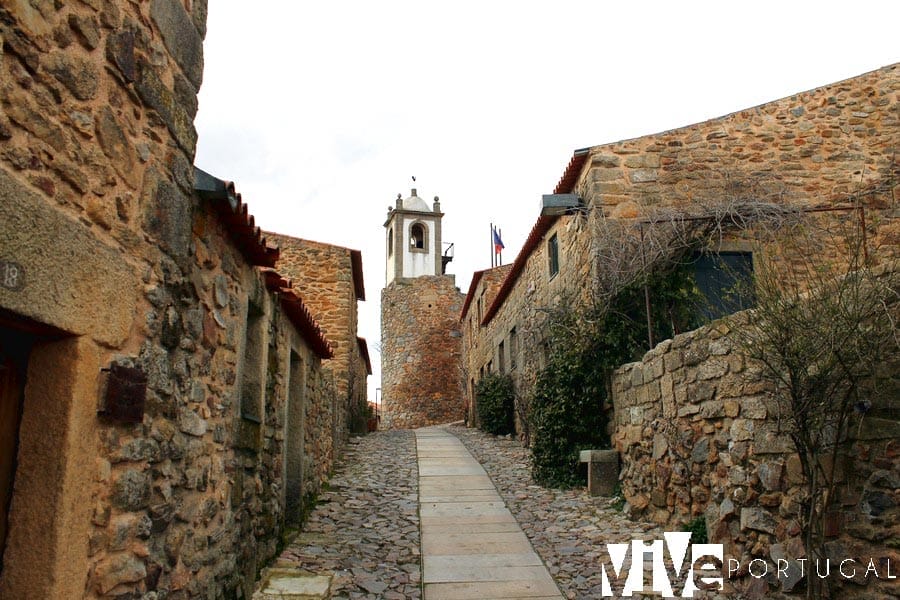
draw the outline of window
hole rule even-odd
[[[388,257],[392,256],[393,247],[394,243],[393,234],[393,230],[389,228],[388,237],[388,246],[387,253]]]
[[[493,362],[492,360],[487,363],[486,371],[489,375],[492,371],[493,373]]]
[[[559,262],[558,239],[556,233],[549,239],[547,247],[549,265],[549,273],[551,278],[555,276],[559,271]]]
[[[511,370],[515,370],[517,366],[517,331],[514,326],[510,331],[509,336],[509,362]]]
[[[477,315],[479,324],[483,319],[484,297],[485,291],[483,290],[477,302]]]
[[[410,249],[417,250],[427,251],[427,232],[423,223],[414,223],[410,229]]]
[[[697,287],[706,300],[705,304],[699,307],[699,314],[708,319],[715,319],[755,306],[755,296],[752,286],[753,265],[751,252],[721,252],[717,253],[698,254],[694,258],[694,271]]]
[[[243,361],[243,369],[240,393],[240,413],[242,418],[257,423],[261,423],[263,418],[263,368],[266,363],[266,345],[264,341],[264,332],[265,322],[262,308],[248,302]]]
[[[505,350],[505,342],[501,341],[498,348],[498,361],[499,373],[503,374],[505,371],[505,356],[504,358]]]

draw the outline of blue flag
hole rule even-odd
[[[502,241],[499,232],[495,226],[492,231],[493,231],[493,237],[494,253],[499,255],[505,247]]]

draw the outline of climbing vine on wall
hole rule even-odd
[[[648,349],[646,298],[649,294],[654,340],[668,339],[676,332],[693,328],[697,324],[694,316],[699,297],[689,265],[673,260],[671,264],[620,290],[606,302],[579,309],[569,307],[555,311],[550,318],[547,364],[538,375],[530,415],[534,436],[532,451],[532,469],[535,480],[545,486],[568,487],[585,483],[578,469],[579,450],[610,447],[605,406],[609,396],[609,378],[614,369],[643,355]]]
[[[512,379],[507,375],[492,373],[479,380],[476,390],[476,405],[478,416],[479,428],[486,432],[496,435],[502,435],[514,433],[514,395]]]

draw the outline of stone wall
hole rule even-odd
[[[613,404],[615,411],[614,443],[623,459],[621,479],[630,511],[666,525],[682,524],[705,512],[713,493],[724,493],[732,481],[746,482],[747,460],[754,455],[756,464],[788,449],[774,431],[774,423],[768,423],[768,386],[753,379],[744,357],[735,352],[729,333],[735,321],[741,322],[739,315],[662,342],[644,356],[642,361],[625,365],[613,375]]]
[[[660,205],[677,206],[713,199],[744,183],[758,196],[797,201],[808,205],[845,200],[861,189],[900,185],[895,154],[900,123],[899,111],[900,65],[896,64],[878,70],[704,122],[656,134],[593,147],[578,181],[588,197],[612,216],[626,217],[641,213],[643,207]]]
[[[412,428],[456,421],[464,418],[464,405],[461,370],[461,337],[458,320],[463,300],[452,276],[444,275],[395,280],[382,290],[382,315],[381,332],[383,428]]]
[[[227,234],[213,220],[195,220],[194,230],[209,234],[194,240],[197,253],[207,264],[194,278],[204,283],[199,312],[211,320],[200,357],[210,356],[208,363],[195,364],[193,356],[187,356],[190,402],[199,402],[198,419],[184,411],[171,425],[162,417],[153,418],[150,437],[162,437],[161,444],[178,449],[178,440],[186,441],[184,464],[177,462],[178,452],[157,467],[150,457],[151,492],[148,504],[151,521],[166,534],[150,537],[175,565],[174,579],[182,566],[180,585],[194,586],[187,593],[250,595],[259,568],[274,557],[286,522],[299,519],[303,499],[313,496],[327,478],[334,459],[334,407],[336,398],[330,373],[322,369],[322,361],[288,319],[280,305],[279,297],[267,290],[259,271],[241,263],[240,256],[228,247]],[[166,375],[166,357],[146,341],[137,363],[150,373],[159,372],[161,384],[178,396],[178,361],[167,370],[177,378],[174,387]],[[260,341],[251,347],[247,314],[258,310]],[[247,398],[259,393],[259,420],[245,416]],[[164,414],[171,399],[157,391],[152,392]],[[172,589],[164,570],[159,589]],[[213,263],[222,258],[224,273],[217,273]],[[253,390],[247,388],[253,372],[256,377]],[[139,437],[125,444],[143,444]],[[179,543],[183,554],[178,560]]]
[[[352,255],[355,251],[338,246],[276,234],[266,234],[270,242],[280,247],[281,252],[276,268],[292,281],[295,288],[312,312],[332,346],[335,356],[323,364],[331,371],[339,399],[336,415],[339,443],[345,443],[353,422],[359,422],[360,415],[365,413],[367,380],[365,375],[359,372],[360,351],[357,339],[358,317],[357,300],[364,300],[362,273],[355,270]],[[361,257],[357,268],[361,269]]]
[[[836,212],[807,215],[806,248],[792,247],[800,240],[799,231],[792,231],[793,240],[759,238],[759,231],[747,234],[745,249],[789,272],[796,272],[796,262],[806,263],[806,255],[813,251],[824,263],[839,254],[848,234],[862,223],[871,254],[880,258],[900,256],[900,222],[895,201],[900,190],[900,162],[896,161],[900,120],[900,63],[878,70],[704,122],[655,134],[590,148],[576,186],[586,203],[611,218],[626,220],[641,217],[656,209],[683,208],[688,210],[758,201],[815,209],[842,208]],[[863,213],[843,210],[861,205]]]
[[[778,408],[771,399],[769,384],[760,378],[761,368],[737,351],[734,328],[752,326],[752,312],[739,314],[662,342],[639,361],[621,367],[613,377],[614,445],[622,457],[620,478],[628,515],[655,521],[669,530],[677,530],[695,518],[705,519],[711,543],[724,543],[725,555],[746,564],[757,557],[768,561],[773,574],[775,559],[804,557],[797,517],[804,478],[799,460],[788,437],[779,427]],[[895,524],[900,513],[896,491],[900,476],[897,406],[877,407],[857,424],[853,444],[838,466],[840,506],[825,524],[831,540],[826,547],[831,557],[862,559],[864,565],[873,557],[883,575],[885,559],[897,564],[900,553],[884,544],[900,532]],[[734,583],[736,589],[757,594],[766,592],[766,583],[746,575],[746,569]],[[868,578],[870,588],[884,590],[884,583]],[[865,585],[865,578],[856,578],[854,584]]]
[[[320,368],[320,345],[313,328],[298,328],[257,269],[264,244],[251,236],[235,244],[234,216],[221,218],[227,199],[200,198],[194,189],[196,91],[200,85],[206,2],[97,0],[70,3],[35,0],[0,7],[0,259],[4,273],[0,290],[0,327],[31,339],[18,442],[17,467],[0,586],[3,598],[248,598],[257,568],[273,555],[292,499],[285,493],[289,483],[299,495],[314,493],[329,471],[333,455],[335,393],[329,375]],[[146,377],[146,402],[136,424],[103,415],[110,365],[137,367]],[[256,341],[248,343],[247,327],[253,321]]]

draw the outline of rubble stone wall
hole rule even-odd
[[[614,445],[621,457],[620,481],[630,515],[652,520],[675,531],[696,518],[705,519],[710,542],[724,544],[725,555],[746,564],[758,557],[773,563],[779,558],[797,559],[805,556],[797,519],[804,482],[800,461],[787,434],[780,428],[778,407],[771,398],[769,383],[761,379],[761,366],[742,356],[735,342],[735,328],[752,326],[752,312],[744,312],[665,341],[646,354],[641,361],[622,366],[613,376]],[[891,405],[877,406],[854,427],[854,441],[838,465],[840,508],[829,517],[826,527],[831,539],[827,548],[833,557],[864,559],[875,558],[882,573],[887,559],[896,565],[900,553],[884,544],[900,532],[896,524],[900,506],[896,493],[900,475],[897,409],[895,400]],[[763,585],[746,578],[735,586]],[[889,384],[900,390],[895,372]]]
[[[452,276],[442,275],[396,280],[382,290],[382,319],[381,328],[382,350],[382,395],[384,411],[382,424],[384,428],[403,429],[457,421],[464,418],[461,366],[461,334],[459,330],[459,317],[463,300]]]
[[[487,344],[480,334],[482,316],[493,301],[512,265],[508,264],[483,271],[471,292],[470,305],[464,308],[465,312],[461,317],[461,323],[463,338],[463,365],[464,387],[466,402],[466,418],[468,424],[477,424],[477,415],[475,401],[475,391],[477,383],[480,378],[479,369],[484,368],[486,363],[485,357],[486,351],[480,347]]]
[[[375,419],[374,408],[374,403],[370,406],[367,392],[368,378],[371,374],[371,362],[367,362],[359,348],[357,348],[357,359],[350,365],[351,371],[350,375],[352,384],[349,389],[351,406],[356,407],[356,412],[351,412],[350,429],[350,434],[360,434],[368,431],[368,421],[370,414]],[[366,344],[366,351],[368,354],[368,348]]]

